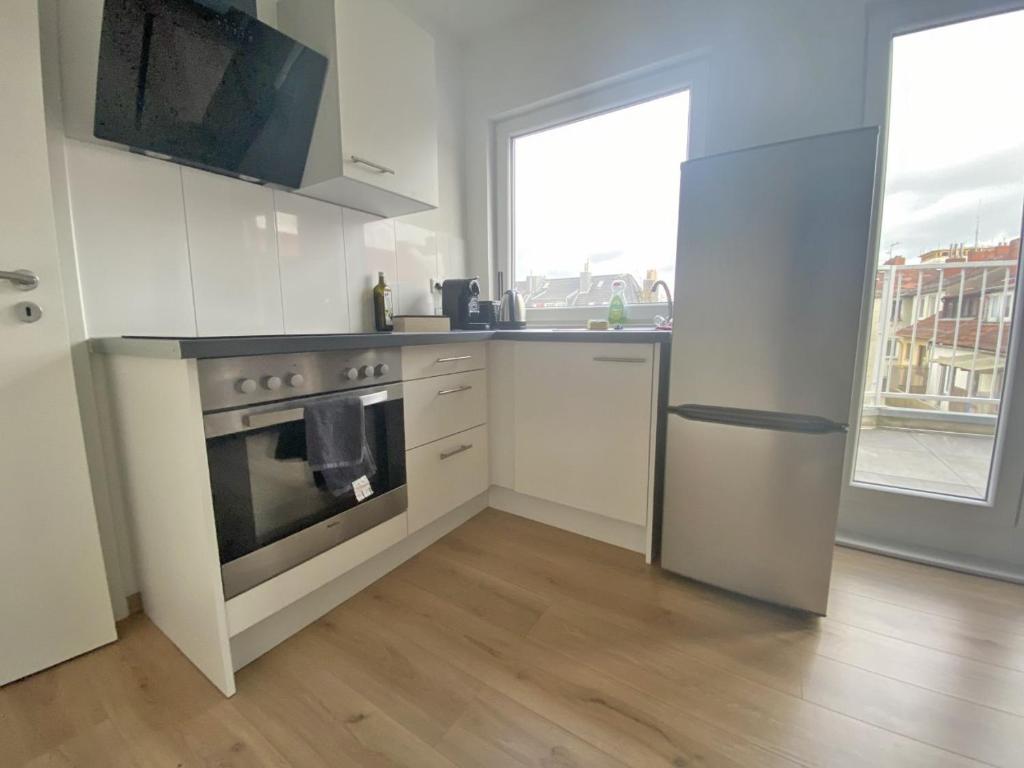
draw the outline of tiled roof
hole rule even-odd
[[[1000,345],[1000,354],[1005,356],[1009,341],[1011,325],[1009,321],[1004,323],[1001,341],[999,334],[1000,322],[981,322],[980,337],[978,333],[978,318],[961,318],[959,332],[956,333],[956,322],[956,318],[938,318],[938,332],[935,332],[936,315],[918,321],[916,331],[916,340],[930,343],[934,335],[936,346],[952,348],[954,344],[954,334],[956,334],[956,347],[973,349],[977,339],[979,349],[995,353],[997,341]],[[909,325],[895,332],[897,336],[908,340],[915,336],[913,325]]]
[[[534,278],[535,288],[531,293],[528,280],[517,282],[516,287],[524,297],[527,308],[564,307],[607,306],[611,300],[612,292],[611,288],[613,280],[623,280],[625,284],[625,295],[627,304],[640,303],[642,288],[632,274],[610,274],[608,275],[591,275],[590,280],[590,290],[585,292],[580,290],[583,281],[580,277]]]
[[[945,261],[933,260],[928,262],[937,269],[916,269],[896,270],[898,282],[894,289],[894,297],[897,289],[902,296],[917,294],[919,278],[922,295],[933,293],[938,289],[940,270],[942,275],[943,290],[951,288],[958,293],[961,274],[965,274],[964,296],[980,292],[984,275],[987,271],[986,293],[1002,290],[1007,268],[983,269],[985,262],[1019,260],[1021,244],[1020,237],[1007,244],[975,249],[967,249],[967,259],[950,259]],[[880,296],[884,286],[884,274],[879,272],[876,278],[876,296]],[[1009,283],[1012,289],[1016,281],[1017,267],[1009,267]],[[902,266],[906,261],[901,257],[896,257],[886,263],[890,266]],[[960,263],[966,265],[964,270],[956,268]],[[931,254],[926,254],[921,258],[926,258]]]

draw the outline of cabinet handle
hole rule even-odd
[[[354,155],[350,155],[350,161],[354,164],[364,165],[381,174],[386,174],[395,175],[395,170],[383,165],[376,163],[364,158]]]
[[[445,389],[438,391],[438,395],[443,396],[467,391],[472,389],[472,385],[461,385],[456,387]]]
[[[464,356],[459,356],[438,358],[436,362],[439,363],[445,363],[454,362],[472,359],[472,355],[462,355]]]
[[[594,361],[601,362],[631,364],[639,364],[649,362],[644,358],[618,357],[598,356],[593,358]]]
[[[440,459],[445,460],[463,452],[470,450],[474,446],[471,444],[465,444],[449,451],[440,453]]]

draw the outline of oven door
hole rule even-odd
[[[225,597],[231,598],[405,511],[407,506],[402,385],[395,384],[206,414],[204,420],[209,470]],[[325,488],[321,477],[310,469],[305,454],[304,406],[314,402],[353,396],[363,400],[366,438],[377,470],[369,477],[371,495],[359,502],[352,488],[338,497]]]

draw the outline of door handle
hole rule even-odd
[[[355,155],[350,155],[350,161],[354,164],[364,165],[381,174],[390,175],[395,175],[396,171],[388,167]]]
[[[438,391],[438,395],[443,396],[467,391],[472,389],[472,385],[461,385],[456,387],[445,389]]]
[[[730,426],[744,427],[785,432],[820,435],[834,433],[847,433],[848,425],[819,416],[755,410],[706,405],[685,404],[666,408],[668,412],[687,420]]]
[[[243,416],[243,423],[250,428],[262,428],[302,420],[306,417],[304,408],[299,407],[279,410],[275,411],[250,414]],[[389,397],[387,390],[359,396],[361,403],[365,407],[388,401]]]
[[[39,284],[39,279],[36,274],[28,270],[22,269],[23,270],[5,271],[0,270],[0,280],[7,280],[14,284],[17,289],[24,291],[29,291],[35,289]]]
[[[627,364],[640,364],[648,362],[646,358],[638,357],[622,357],[600,356],[592,358],[596,362],[618,363]]]

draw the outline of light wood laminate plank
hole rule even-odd
[[[0,740],[3,766],[404,766],[411,768],[562,766],[913,766],[1023,765],[1019,734],[1024,732],[1024,643],[1018,630],[1024,589],[849,550],[837,551],[830,617],[817,620],[721,592],[646,566],[641,555],[488,509],[238,673],[236,697],[225,699],[143,615],[119,624],[121,641],[0,690]]]

